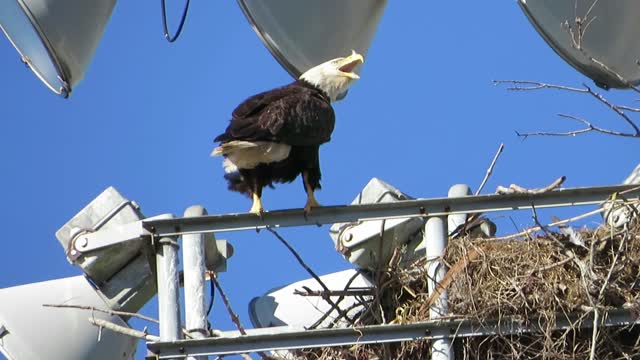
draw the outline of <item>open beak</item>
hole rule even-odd
[[[364,57],[360,54],[359,54],[352,50],[352,54],[349,56],[342,59],[339,64],[338,69],[345,76],[353,80],[356,80],[360,78],[359,75],[354,72],[353,71],[358,64],[364,63]]]

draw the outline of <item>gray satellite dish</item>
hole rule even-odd
[[[67,97],[73,87],[82,79],[89,64],[109,19],[116,0],[2,0],[0,4],[0,27],[20,54],[22,59],[51,90],[60,95]]]
[[[105,320],[128,328],[127,324],[122,318],[103,313],[80,310],[43,307],[42,304],[57,304],[89,306],[101,309],[109,309],[109,307],[91,286],[84,277],[79,276],[0,289],[0,353],[11,360],[26,360],[59,359],[71,360],[91,359],[95,360],[132,359],[136,349],[137,339],[111,331],[102,330],[99,337],[100,328],[89,324],[88,317]]]
[[[359,1],[329,0],[309,0],[305,1],[295,0],[267,1],[261,0],[237,0],[248,20],[262,41],[276,59],[294,78],[298,78],[304,71],[327,60],[350,54],[352,49],[361,54],[366,55],[387,2],[386,0]]]
[[[535,28],[550,46],[567,62],[579,71],[594,80],[597,85],[606,88],[625,88],[640,83],[640,66],[638,62],[640,58],[640,23],[636,20],[640,12],[640,0],[599,1],[595,0],[518,0],[518,3]]]

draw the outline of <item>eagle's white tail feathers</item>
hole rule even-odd
[[[231,141],[227,143],[222,144],[214,149],[211,154],[211,156],[216,156],[225,155],[236,150],[246,148],[253,148],[259,146],[266,142],[257,142],[241,141],[237,140],[235,141]]]
[[[230,174],[230,173],[234,173],[238,171],[238,167],[232,162],[227,158],[226,157],[223,161],[222,165],[225,173]]]
[[[278,143],[261,141],[254,142],[244,141],[231,141],[221,145],[213,150],[210,156],[215,156],[224,155],[223,167],[226,173],[236,172],[238,168],[247,169],[253,168],[262,163],[268,163],[280,161],[287,158],[291,149],[290,145]]]

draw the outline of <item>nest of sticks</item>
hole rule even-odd
[[[613,228],[603,225],[593,229],[577,230],[545,226],[501,239],[482,239],[463,236],[450,240],[443,262],[449,269],[439,288],[448,290],[448,319],[466,318],[480,322],[515,318],[525,324],[535,325],[536,331],[528,333],[457,338],[453,343],[456,359],[640,359],[640,329],[634,326],[598,327],[593,317],[601,319],[609,310],[624,309],[635,315],[640,309],[640,228],[637,217],[623,228]],[[403,250],[395,253],[387,267],[373,274],[378,285],[373,299],[367,302],[364,309],[353,321],[353,326],[389,323],[410,323],[429,320],[429,308],[438,297],[428,295],[425,259],[403,266]],[[400,343],[303,350],[288,354],[288,358],[311,359],[429,359],[431,342],[427,339]],[[575,320],[564,330],[555,330],[555,320],[570,317]]]

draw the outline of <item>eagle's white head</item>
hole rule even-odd
[[[348,88],[350,84],[353,80],[359,79],[359,76],[353,71],[356,66],[364,62],[364,57],[352,50],[352,54],[346,57],[340,57],[325,62],[310,69],[301,75],[300,79],[312,84],[326,93],[332,101],[336,101],[339,95],[343,94]]]

